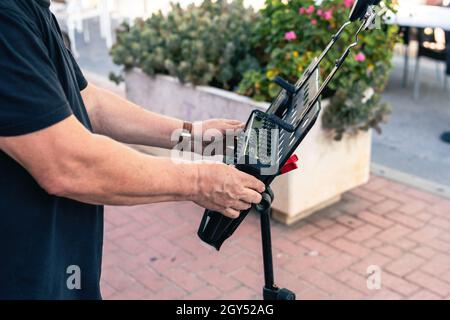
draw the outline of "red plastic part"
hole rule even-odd
[[[286,163],[280,171],[281,176],[282,175],[290,172],[294,170],[298,169],[298,167],[297,163],[299,160],[299,159],[297,155],[293,155]]]

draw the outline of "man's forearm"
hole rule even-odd
[[[144,155],[103,136],[94,136],[91,146],[92,150],[86,150],[86,158],[82,158],[72,164],[73,168],[66,168],[64,178],[67,182],[61,181],[62,188],[56,192],[63,196],[87,203],[109,205],[135,205],[169,201],[181,201],[192,200],[196,190],[198,175],[198,165],[191,163],[176,163],[166,158],[158,158]],[[78,174],[83,171],[83,175]]]
[[[151,157],[140,153],[105,136],[90,134],[72,115],[71,117],[49,128],[30,135],[0,139],[0,147],[29,171],[36,180],[48,193],[92,204],[119,205],[135,205],[165,201],[192,200],[196,192],[198,176],[198,165],[191,163],[176,163],[168,159]]]
[[[115,140],[126,143],[160,147],[171,149],[176,143],[176,141],[171,141],[171,137],[174,131],[181,129],[184,121],[160,115],[146,110],[128,101],[109,91],[94,86],[90,84],[82,93],[95,133],[108,136]]]

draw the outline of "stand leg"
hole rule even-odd
[[[271,209],[271,205],[273,198],[273,192],[269,189],[262,195],[263,199],[262,202],[256,206],[256,210],[260,215],[262,244],[263,256],[264,270],[265,284],[263,290],[263,296],[264,300],[295,300],[295,294],[287,289],[280,289],[276,286],[274,281],[273,262],[272,252],[271,231],[270,223]]]
[[[270,219],[271,211],[270,207],[264,210],[264,211],[260,213],[261,229],[261,234],[263,254],[264,272],[265,284],[265,288],[272,290],[276,290],[274,283],[273,264],[272,249],[271,236]],[[268,199],[264,199],[264,193],[263,197],[263,201],[266,201]]]
[[[420,77],[419,73],[420,67],[420,57],[417,57],[415,70],[414,75],[414,83],[413,96],[414,100],[418,100],[420,95]]]
[[[404,47],[405,51],[404,58],[404,67],[403,74],[402,87],[405,88],[406,88],[408,84],[409,70],[409,45],[405,45]]]

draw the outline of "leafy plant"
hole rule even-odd
[[[183,82],[187,82],[197,85],[212,85],[220,88],[233,89],[237,86],[246,70],[259,67],[257,61],[249,55],[251,42],[249,30],[255,22],[256,16],[253,10],[244,7],[242,0],[238,0],[231,2],[205,0],[200,6],[191,5],[186,9],[181,8],[179,4],[171,4],[171,9],[166,17],[160,11],[145,21],[140,21],[132,27],[124,24],[118,34],[118,41],[111,51],[114,62],[119,65],[123,65],[126,70],[137,66],[149,75],[166,74],[177,77]],[[111,74],[111,80],[121,81],[120,77]]]
[[[270,101],[275,97],[279,89],[272,81],[277,75],[295,83],[314,57],[318,56],[330,40],[333,33],[348,20],[349,12],[354,0],[323,0],[319,6],[312,0],[267,0],[265,8],[261,12],[253,31],[252,44],[252,52],[262,67],[258,69],[248,70],[240,84],[238,92],[256,99]],[[332,83],[328,95],[332,97],[330,106],[326,111],[323,119],[325,127],[336,132],[336,139],[341,139],[344,133],[373,128],[380,132],[379,126],[390,112],[389,106],[380,102],[380,94],[385,89],[391,64],[394,46],[397,39],[397,27],[383,25],[380,28],[361,34],[358,50],[349,57]],[[334,62],[352,41],[358,24],[349,27],[321,67],[322,78],[326,76],[334,66]],[[384,1],[389,5],[391,1]],[[370,92],[370,97],[365,96]]]

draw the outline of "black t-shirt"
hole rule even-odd
[[[40,187],[29,173],[0,149],[0,299],[100,299],[100,281],[103,229],[103,208],[49,195]],[[0,0],[0,136],[18,136],[44,129],[73,115],[87,128],[92,130],[80,92],[88,85],[71,53],[66,48],[56,20],[49,10],[49,0]]]

